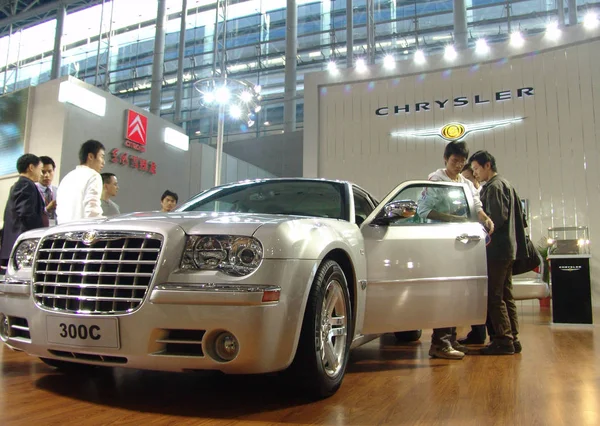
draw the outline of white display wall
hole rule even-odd
[[[452,122],[459,122],[467,127],[482,125],[491,126],[502,120],[523,119],[503,126],[470,133],[464,139],[472,151],[486,149],[496,157],[499,172],[513,183],[521,197],[529,200],[531,237],[536,243],[545,237],[548,227],[586,225],[590,227],[592,247],[592,278],[596,305],[600,305],[600,249],[596,250],[594,243],[600,243],[600,56],[599,30],[590,31],[578,26],[565,29],[560,40],[552,42],[542,35],[527,41],[524,47],[516,49],[506,44],[492,45],[490,54],[481,56],[471,51],[460,52],[456,62],[447,62],[441,55],[429,57],[426,64],[418,65],[410,61],[399,61],[394,71],[378,67],[361,74],[356,69],[340,70],[336,75],[326,72],[307,75],[305,86],[304,175],[352,180],[381,198],[399,182],[410,179],[424,179],[435,169],[443,166],[443,151],[447,142],[438,136],[392,135],[396,132],[406,133],[439,129]]]

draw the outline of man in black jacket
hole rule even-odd
[[[477,151],[469,160],[476,178],[480,181],[486,182],[481,191],[480,195],[484,210],[494,223],[495,230],[487,247],[488,293],[488,316],[494,332],[493,341],[480,352],[485,355],[508,355],[521,352],[521,344],[518,338],[518,322],[517,311],[512,292],[512,266],[515,259],[527,256],[527,246],[523,213],[518,195],[509,182],[498,174],[495,158],[486,151]]]
[[[7,263],[13,246],[20,234],[31,229],[40,228],[48,225],[47,220],[45,223],[44,207],[44,201],[37,188],[35,182],[39,181],[42,171],[42,162],[38,156],[31,154],[24,154],[17,161],[17,170],[20,175],[15,184],[11,187],[4,214],[4,225],[0,250],[0,262],[4,267]]]

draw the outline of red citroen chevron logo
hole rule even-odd
[[[147,122],[148,118],[132,110],[128,110],[127,118],[126,139],[131,141],[140,145],[146,145]]]

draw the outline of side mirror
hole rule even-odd
[[[387,203],[376,219],[374,220],[374,224],[379,225],[386,225],[397,219],[410,218],[415,216],[417,212],[417,203],[411,200],[401,200]]]

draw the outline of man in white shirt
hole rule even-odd
[[[101,205],[101,197],[103,185],[100,173],[105,164],[105,147],[99,141],[89,140],[82,144],[79,154],[80,165],[70,172],[61,180],[57,193],[57,207],[56,212],[58,225],[82,219],[104,217]]]

